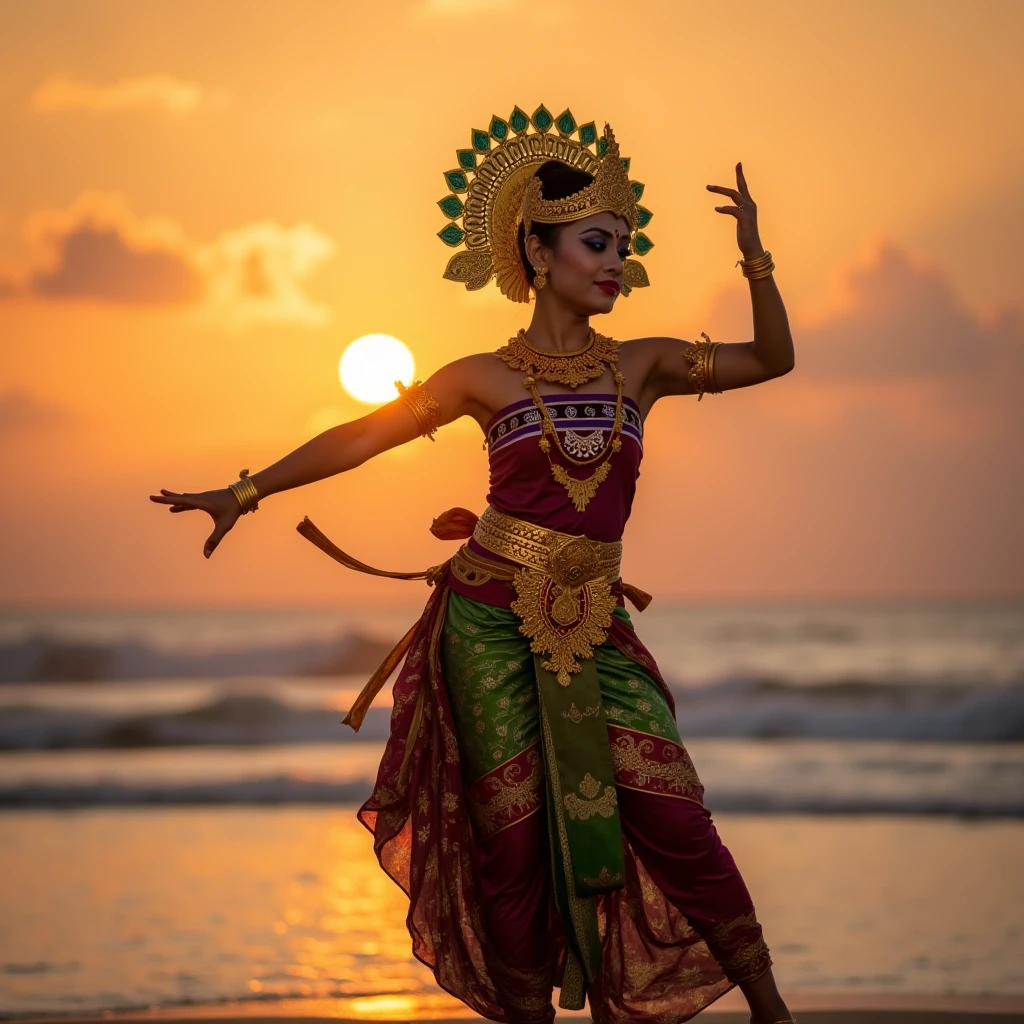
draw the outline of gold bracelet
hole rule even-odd
[[[762,255],[750,260],[739,260],[735,265],[741,266],[744,276],[751,280],[766,277],[773,273],[775,266],[771,252],[766,250]]]
[[[248,475],[249,469],[242,469],[239,474],[239,480],[228,485],[229,489],[233,492],[241,507],[242,514],[253,512],[258,509],[259,493],[253,482]]]
[[[775,268],[774,261],[764,267],[754,270],[744,270],[744,276],[751,280],[760,279],[768,276],[772,274]]]
[[[711,343],[712,346],[708,354],[708,365],[707,369],[708,385],[709,392],[714,393],[722,393],[718,387],[714,373],[714,363],[717,347],[722,343]]]
[[[766,250],[759,256],[747,259],[738,260],[735,265],[739,265],[747,269],[759,269],[772,261],[772,255],[770,251]]]
[[[395,386],[399,393],[399,397],[408,406],[415,416],[420,429],[420,434],[434,441],[433,434],[437,431],[440,415],[440,405],[419,381],[415,381],[407,388],[399,381],[395,381]]]

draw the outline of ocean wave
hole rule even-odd
[[[109,781],[94,781],[81,784],[28,782],[0,787],[0,807],[9,808],[27,807],[56,808],[111,806],[266,804],[339,804],[360,803],[369,796],[372,786],[371,780],[345,781],[315,780],[276,775],[263,778],[171,784],[151,783],[141,785]]]
[[[697,688],[673,687],[681,732],[686,736],[769,738],[882,739],[964,742],[1016,742],[1024,740],[1024,681],[997,686],[979,686],[949,682],[931,684],[852,679],[808,684],[795,684],[773,679],[732,679]]]
[[[75,639],[40,633],[0,646],[0,683],[39,682],[99,682],[133,680],[292,676],[327,676],[374,671],[394,644],[352,630],[332,639],[314,639],[274,645],[249,645],[208,650],[166,650],[150,644],[131,640],[104,642]]]
[[[719,737],[767,739],[812,738],[843,740],[875,739],[963,742],[1024,742],[1024,683],[983,687],[951,684],[930,686],[852,680],[834,684],[795,684],[769,679],[732,679],[700,687],[674,687],[680,731],[684,738]],[[370,710],[358,735],[342,724],[338,710],[296,705],[266,692],[229,692],[184,708],[133,713],[71,710],[52,704],[32,704],[30,698],[5,708],[0,719],[0,750],[122,749],[206,745],[236,746],[307,743],[342,743],[357,740],[381,740],[388,736],[390,713],[385,706]]]
[[[205,745],[228,746],[334,742],[350,739],[354,734],[341,723],[341,714],[334,710],[296,708],[265,694],[231,694],[184,711],[147,713],[127,715],[68,712],[24,704],[7,708],[0,720],[0,750],[26,750],[119,749]],[[370,710],[359,734],[360,739],[378,740],[387,737],[389,713],[380,708]]]
[[[94,780],[82,783],[25,781],[18,784],[0,785],[0,809],[64,809],[102,807],[245,805],[359,805],[369,796],[372,786],[370,779],[335,781],[275,775],[248,779],[165,784]],[[837,792],[826,786],[788,789],[783,786],[754,789],[741,784],[720,781],[708,787],[705,803],[715,812],[771,814],[912,814],[986,818],[1024,818],[1024,791],[1018,785],[998,791],[967,788],[960,792],[931,793],[902,788],[889,792]],[[1013,766],[1018,777],[1021,767]]]

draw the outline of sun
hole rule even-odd
[[[339,363],[339,376],[343,387],[351,396],[363,403],[377,405],[393,400],[399,394],[394,383],[397,379],[405,385],[412,383],[415,367],[414,359],[408,347],[399,340],[389,335],[376,333],[363,336],[354,341],[344,350]]]

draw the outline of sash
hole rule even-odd
[[[570,687],[562,686],[541,655],[533,654],[539,699],[541,743],[545,768],[547,805],[554,897],[567,937],[567,960],[559,998],[560,1009],[583,1009],[587,988],[596,980],[602,959],[595,895],[625,886],[624,853],[611,754],[595,663],[593,659],[584,660]]]

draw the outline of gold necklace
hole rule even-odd
[[[584,348],[566,353],[549,352],[532,347],[526,339],[525,330],[521,330],[495,353],[513,369],[526,371],[548,382],[565,384],[574,388],[603,374],[606,365],[613,366],[617,364],[619,342],[599,334],[591,327],[590,334]]]
[[[548,460],[554,479],[565,488],[576,510],[580,512],[584,511],[600,485],[609,476],[611,455],[621,449],[621,441],[624,376],[616,369],[614,376],[616,387],[616,402],[613,426],[601,451],[592,459],[577,459],[567,452],[561,442],[553,421],[537,390],[535,377],[528,375],[524,380],[524,384],[530,391],[534,404],[542,418],[542,433],[538,443]],[[551,438],[562,457],[576,465],[591,465],[599,463],[593,473],[581,479],[570,476],[566,469],[551,459]]]
[[[512,368],[528,371],[524,382],[541,417],[542,429],[539,446],[547,458],[554,479],[565,488],[576,510],[581,512],[586,508],[599,486],[609,476],[611,455],[621,449],[622,416],[624,377],[617,369],[619,343],[590,329],[588,341],[581,349],[567,353],[557,353],[536,349],[529,344],[522,329],[495,353]],[[537,390],[537,376],[548,382],[565,384],[573,388],[603,375],[606,365],[612,370],[616,388],[616,402],[613,426],[602,448],[592,458],[578,459],[565,450],[549,412]],[[577,466],[597,464],[595,470],[587,477],[580,479],[572,477],[563,466],[553,460],[551,454],[552,439],[560,454],[569,462]]]

